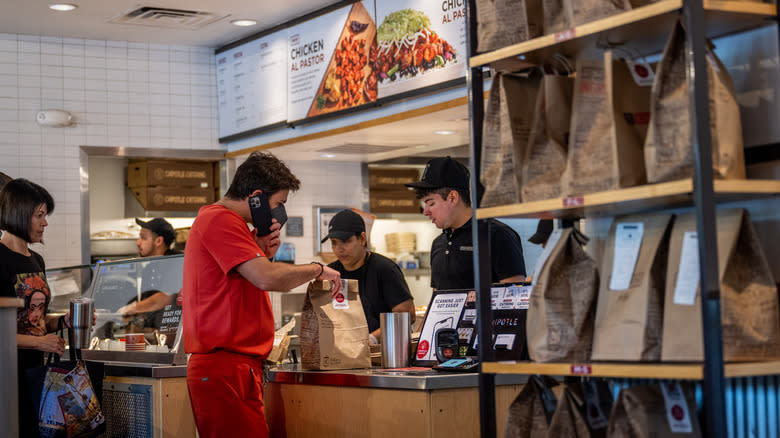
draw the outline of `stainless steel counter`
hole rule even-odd
[[[382,368],[331,371],[313,371],[301,369],[300,364],[290,364],[270,368],[267,378],[269,382],[287,384],[322,385],[378,388],[420,390],[427,390],[478,387],[478,373],[445,373],[426,368],[380,369]],[[496,375],[496,385],[524,384],[527,380],[527,376],[513,375]]]

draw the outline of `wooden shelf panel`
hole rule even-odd
[[[477,219],[506,217],[527,218],[574,218],[616,215],[662,208],[672,208],[692,205],[693,184],[691,179],[645,185],[612,191],[600,192],[578,196],[482,208],[477,209]],[[780,195],[780,180],[715,180],[714,187],[716,202],[720,203]]]
[[[648,364],[640,363],[591,363],[585,364],[551,363],[515,362],[508,361],[504,362],[482,362],[482,372],[496,374],[525,374],[529,375],[538,374],[562,376],[578,376],[624,378],[661,379],[696,380],[703,380],[703,365],[698,363],[689,364],[659,363]],[[725,365],[724,372],[727,378],[769,375],[780,375],[780,361],[771,361],[767,362],[731,363]]]
[[[632,52],[644,55],[661,52],[682,6],[682,0],[663,0],[633,10],[581,25],[567,31],[543,36],[471,57],[469,62],[471,67],[489,65],[500,70],[516,70],[528,63],[540,63],[556,53],[572,56],[584,49],[595,47],[596,41],[607,42],[613,46],[618,45]],[[735,1],[705,0],[705,23],[707,37],[714,38],[770,24],[767,18],[776,15],[776,5],[745,1]]]

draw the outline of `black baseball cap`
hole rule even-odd
[[[320,241],[324,243],[327,239],[334,238],[341,240],[347,240],[353,236],[365,231],[365,223],[361,216],[351,210],[342,210],[332,218],[328,226],[328,234]]]
[[[162,218],[155,218],[145,222],[137,218],[135,220],[138,225],[151,231],[158,235],[163,237],[166,246],[169,246],[175,239],[175,232],[171,224]]]
[[[405,184],[406,187],[425,190],[430,189],[438,189],[444,187],[469,190],[469,171],[464,165],[448,156],[441,158],[436,158],[429,160],[423,172],[421,181]]]
[[[537,244],[541,244],[545,243],[548,239],[553,230],[553,219],[540,219],[535,234],[531,236],[528,240],[532,243]]]

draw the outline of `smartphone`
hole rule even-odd
[[[254,196],[250,196],[248,199],[249,206],[252,218],[253,225],[257,231],[257,235],[264,236],[271,233],[272,217],[271,210],[268,198],[263,192]]]

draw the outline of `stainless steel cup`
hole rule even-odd
[[[82,297],[70,299],[70,309],[72,325],[71,331],[73,335],[73,345],[70,345],[70,348],[79,349],[88,349],[90,344],[90,339],[92,324],[94,309],[94,299]]]
[[[409,366],[410,328],[410,315],[406,312],[395,312],[391,313],[380,313],[382,368],[401,368]]]

